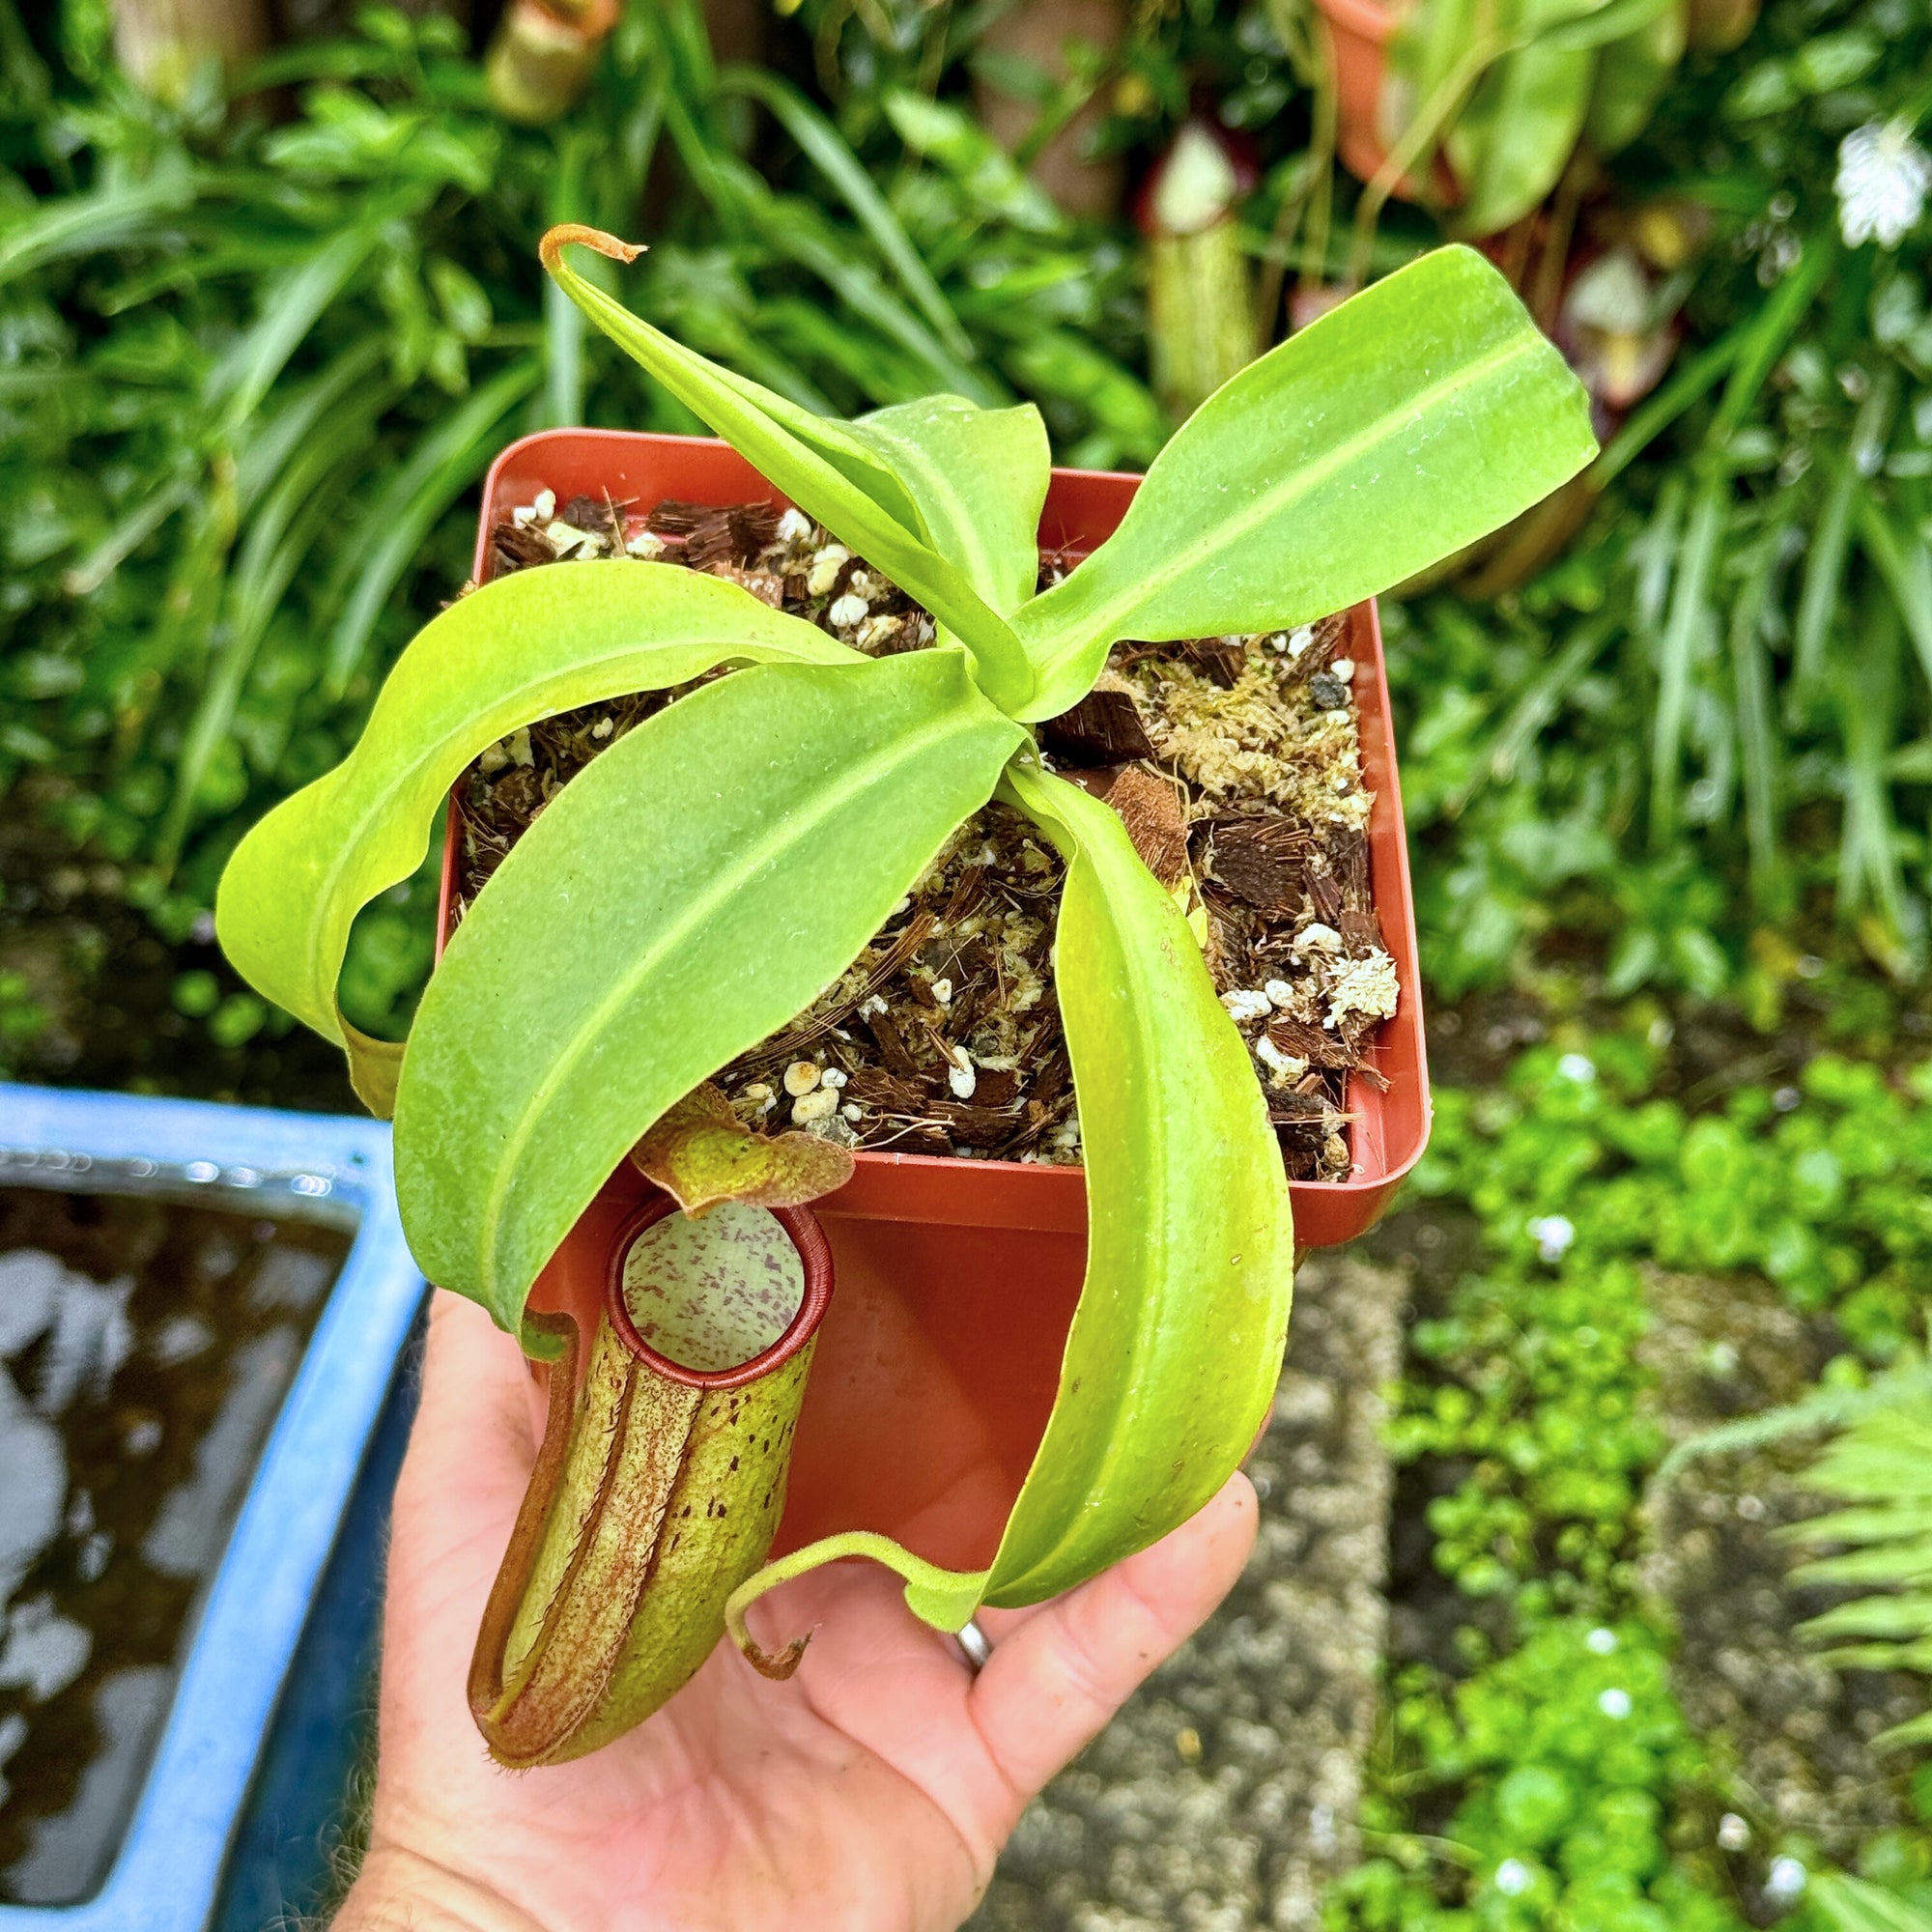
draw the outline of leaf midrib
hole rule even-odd
[[[319,911],[309,929],[311,942],[304,948],[304,956],[318,964],[310,988],[318,1011],[337,1020],[336,981],[342,969],[339,958],[332,972],[324,961],[327,949],[316,937],[333,923],[333,906],[338,884],[360,851],[365,831],[384,814],[380,793],[370,796],[366,809],[353,815],[348,835],[333,845],[333,857],[322,875],[321,887],[311,901]],[[391,797],[436,762],[436,752],[462,740],[462,728],[440,739],[431,752],[410,762],[402,782],[389,788],[386,795]],[[640,651],[634,642],[585,660],[560,675],[577,675]],[[641,647],[645,651],[688,648],[688,643]],[[346,774],[355,761],[354,753],[337,773]],[[822,662],[802,656],[790,661],[809,665]],[[741,644],[738,648],[774,649],[760,642],[748,647]],[[718,662],[736,653],[727,646]],[[470,727],[476,723],[473,713],[464,724]],[[852,653],[855,662],[865,661],[860,653]],[[496,743],[498,733],[484,742]]]
[[[1389,434],[1387,417],[1380,417],[1300,468],[1273,489],[1262,492],[1245,510],[1222,516],[1212,526],[1206,548],[1222,549],[1311,492]],[[1053,652],[1046,668],[1056,671],[1103,631],[1112,639],[1111,626],[1122,615],[1149,605],[1178,580],[1195,568],[1205,544],[1199,540],[1170,554],[1166,562],[1140,573],[1110,602],[1101,605],[1077,636]],[[1531,340],[1516,339],[1418,393],[1401,419],[1406,421],[1516,360],[1538,355],[1548,347],[1540,337]]]
[[[479,1219],[479,1253],[486,1259],[482,1284],[491,1306],[497,1303],[494,1259],[510,1183],[522,1169],[522,1156],[556,1091],[581,1062],[589,1041],[601,1037],[608,1020],[627,1002],[639,982],[695,927],[708,923],[715,910],[765,864],[850,807],[855,792],[845,784],[824,788],[820,803],[802,818],[796,809],[774,822],[702,891],[649,947],[639,953],[556,1056],[524,1106],[506,1141]],[[855,776],[863,774],[862,791],[879,782],[890,764],[904,764],[961,726],[978,723],[959,705],[856,768]]]

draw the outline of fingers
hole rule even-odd
[[[1237,1472],[1195,1517],[1158,1542],[1002,1632],[972,1693],[971,1706],[982,1739],[1023,1804],[1100,1731],[1131,1692],[1205,1621],[1236,1582],[1254,1544],[1258,1519],[1256,1494],[1245,1474]]]
[[[516,1341],[497,1329],[480,1307],[440,1290],[433,1295],[418,1407],[397,1491],[395,1534],[404,1555],[418,1537],[428,1537],[440,1557],[447,1553],[450,1534],[477,1521],[502,1520],[505,1536],[534,1460],[536,1437],[532,1425],[527,1372]]]
[[[472,1750],[462,1686],[485,1597],[501,1558],[534,1461],[535,1438],[521,1350],[473,1304],[440,1291],[433,1298],[418,1410],[396,1492],[387,1572],[384,1682],[384,1755],[393,1757],[392,1745],[446,1720],[452,1711],[463,1718],[463,1745]]]

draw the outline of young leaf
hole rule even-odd
[[[1052,1415],[994,1561],[985,1600],[1001,1605],[1038,1602],[1166,1534],[1208,1499],[1237,1464],[1266,1415],[1280,1371],[1294,1272],[1292,1211],[1282,1159],[1247,1051],[1218,1000],[1199,948],[1174,901],[1146,869],[1111,808],[1023,757],[1009,766],[1005,790],[1051,838],[1068,862],[1055,948],[1055,974],[1083,1122],[1089,1222],[1088,1266]]]
[[[597,327],[745,456],[764,477],[872,563],[954,635],[973,658],[976,679],[993,701],[1012,713],[1027,701],[1034,681],[1028,658],[1006,621],[984,602],[951,557],[935,548],[921,512],[890,463],[860,426],[831,422],[696,355],[636,316],[577,274],[563,258],[562,247],[574,242],[627,262],[640,251],[594,230],[569,225],[549,230],[540,248],[545,267]]]
[[[1020,717],[1057,716],[1089,690],[1112,641],[1127,637],[1155,640],[1266,630],[1305,621],[1363,600],[1502,524],[1575,474],[1595,453],[1585,392],[1497,271],[1470,249],[1438,250],[1365,290],[1235,376],[1185,423],[1152,465],[1119,530],[1062,583],[1020,611],[1014,624],[1037,668],[1038,688]]]
[[[953,396],[936,396],[873,412],[854,425],[889,462],[913,497],[927,530],[946,531],[952,558],[976,592],[996,611],[1007,617],[1035,595],[1038,577],[1038,524],[1051,475],[1051,454],[1044,423],[1032,404],[1000,411],[985,410]]]
[[[216,928],[229,958],[258,990],[349,1051],[359,1093],[378,1112],[389,1112],[399,1050],[355,1036],[338,1015],[335,988],[355,914],[376,895],[409,877],[421,862],[434,816],[453,780],[483,748],[535,720],[600,698],[680,684],[724,662],[864,663],[813,626],[770,610],[736,584],[683,569],[612,559],[515,574],[481,587],[433,619],[404,652],[384,686],[357,747],[340,766],[275,808],[242,840],[220,881]]]
[[[628,1148],[672,1102],[803,1009],[846,967],[963,819],[984,802],[1022,732],[976,693],[962,652],[942,648],[833,668],[764,665],[698,689],[616,742],[558,793],[502,864],[461,924],[423,1000],[397,1094],[398,1194],[416,1255],[434,1280],[475,1298],[514,1331],[530,1281]]]
[[[767,1208],[799,1206],[828,1194],[851,1179],[855,1160],[845,1148],[799,1129],[769,1137],[753,1133],[741,1124],[723,1094],[708,1082],[672,1103],[631,1151],[630,1158],[640,1173],[674,1198],[691,1220],[725,1200]]]

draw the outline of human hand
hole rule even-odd
[[[370,1852],[336,1922],[337,1932],[949,1932],[971,1913],[1024,1805],[1108,1720],[1131,1691],[1205,1620],[1236,1579],[1256,1535],[1256,1494],[1238,1472],[1188,1524],[1061,1599],[1029,1609],[981,1613],[993,1655],[977,1678],[948,1639],[910,1615],[895,1577],[871,1564],[836,1563],[774,1591],[752,1607],[758,1639],[775,1650],[798,1631],[818,1627],[796,1676],[773,1685],[723,1641],[692,1682],[644,1725],[581,1761],[513,1775],[491,1763],[469,1717],[464,1683],[479,1617],[534,1460],[538,1419],[520,1350],[474,1305],[439,1292],[432,1311],[421,1405],[396,1494],[386,1597],[378,1773]]]

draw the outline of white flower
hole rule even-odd
[[[1565,1078],[1577,1084],[1587,1084],[1595,1079],[1597,1070],[1593,1063],[1584,1055],[1573,1052],[1564,1054],[1558,1061],[1557,1071]]]
[[[1912,137],[1911,124],[1901,118],[1886,122],[1870,121],[1848,134],[1841,143],[1835,184],[1841,231],[1848,246],[1857,246],[1875,238],[1885,249],[1895,248],[1919,218],[1932,188],[1932,158]]]
[[[1612,1654],[1618,1649],[1618,1637],[1614,1631],[1606,1627],[1598,1627],[1589,1632],[1585,1639],[1585,1647],[1594,1655],[1602,1656]]]
[[[1633,1707],[1633,1700],[1628,1690],[1617,1686],[1602,1690],[1597,1700],[1598,1707],[1605,1716],[1619,1720],[1630,1717]]]
[[[1513,1897],[1520,1895],[1528,1888],[1531,1878],[1528,1868],[1520,1860],[1510,1858],[1503,1861],[1495,1870],[1493,1881],[1496,1889],[1505,1895]]]
[[[1735,1853],[1747,1849],[1751,1840],[1750,1828],[1744,1818],[1733,1812],[1725,1812],[1720,1819],[1716,1833],[1718,1843],[1722,1849]]]
[[[1795,1901],[1805,1889],[1808,1875],[1804,1862],[1786,1854],[1776,1859],[1771,1863],[1764,1889],[1767,1899],[1781,1906]]]
[[[1573,1243],[1576,1232],[1573,1221],[1558,1213],[1532,1219],[1527,1225],[1527,1231],[1537,1240],[1540,1259],[1548,1263],[1558,1262]]]

